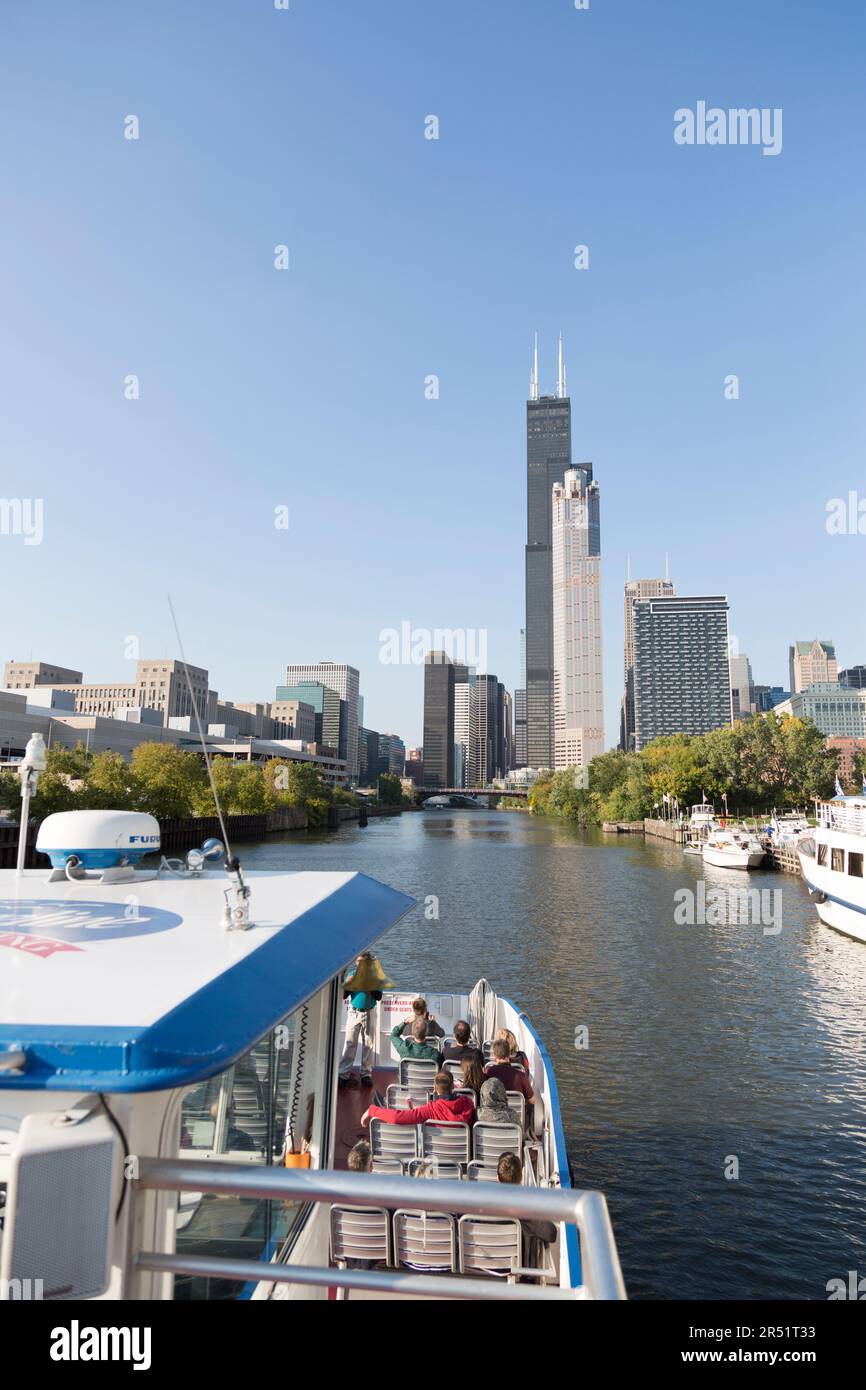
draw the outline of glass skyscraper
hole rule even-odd
[[[531,767],[553,767],[555,756],[555,726],[552,616],[552,491],[554,484],[562,484],[571,463],[571,402],[567,396],[537,396],[532,394],[527,403],[527,541],[525,549],[526,636],[526,762]],[[536,380],[530,392],[538,390]]]

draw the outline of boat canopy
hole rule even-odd
[[[339,972],[415,905],[413,899],[361,873],[250,873],[252,926],[246,931],[221,930],[226,877],[215,872],[185,878],[171,875],[107,884],[91,881],[50,883],[44,869],[20,875],[0,870],[0,1052],[23,1051],[26,1064],[18,1071],[0,1068],[0,1088],[143,1092],[196,1084],[223,1070]]]

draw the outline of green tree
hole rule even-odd
[[[173,744],[150,742],[138,745],[133,751],[131,762],[132,772],[142,790],[142,808],[158,818],[182,818],[190,816],[206,782],[206,771],[197,753],[180,750]]]
[[[135,810],[141,808],[143,800],[143,789],[130,764],[117,752],[105,751],[94,756],[87,775],[85,797],[88,806],[92,808],[107,809]]]
[[[378,781],[378,799],[384,805],[400,805],[402,801],[402,790],[399,778],[391,774],[386,773],[379,776]]]

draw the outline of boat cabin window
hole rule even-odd
[[[838,872],[844,872],[845,865],[844,864],[845,853],[843,849],[835,847],[832,850],[831,870]]]
[[[848,875],[856,877],[863,878],[864,874],[864,856],[862,852],[855,852],[851,851],[848,857]]]
[[[819,843],[817,849],[817,864],[826,866],[828,859],[828,846],[824,843]]]
[[[319,1097],[310,1089],[315,1083],[308,1066],[315,1055],[321,1001],[317,998],[293,1013],[224,1072],[189,1091],[182,1101],[179,1156],[266,1166],[283,1164],[287,1133],[291,1133],[290,1148],[300,1150],[312,1134],[313,1112]],[[177,1253],[267,1261],[286,1238],[304,1208],[299,1203],[184,1191],[179,1196],[176,1224]],[[237,1299],[245,1296],[245,1286],[238,1281],[181,1275],[175,1279],[175,1299]]]

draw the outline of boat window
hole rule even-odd
[[[180,1156],[265,1166],[282,1165],[287,1131],[294,1136],[288,1147],[299,1150],[312,1133],[314,1093],[315,1041],[321,1001],[317,998],[293,1013],[224,1072],[190,1091],[184,1098],[181,1111]],[[176,1224],[177,1253],[268,1261],[287,1236],[302,1210],[301,1203],[182,1191],[179,1196]],[[175,1299],[235,1299],[245,1296],[245,1286],[238,1281],[179,1275],[175,1281]]]
[[[864,855],[860,852],[849,852],[848,861],[848,875],[863,878],[864,874]]]
[[[817,861],[819,865],[824,865],[826,866],[828,858],[828,846],[824,843],[819,843],[817,849]]]
[[[832,850],[831,870],[839,872],[844,872],[844,861],[845,853],[843,849],[835,847]]]

